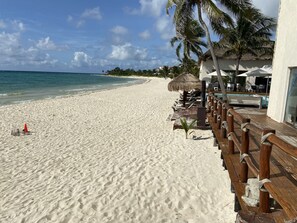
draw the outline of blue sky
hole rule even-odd
[[[0,0],[0,70],[22,70],[55,71],[99,72],[117,67],[139,69],[150,69],[165,65],[173,65],[177,64],[175,49],[170,46],[169,41],[174,35],[174,28],[172,24],[172,18],[166,15],[165,10],[166,0],[130,0],[126,1],[120,0],[46,0]],[[277,16],[279,0],[253,0],[255,5],[267,15]]]

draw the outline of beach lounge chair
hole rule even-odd
[[[172,106],[172,108],[174,111],[174,112],[179,110],[182,109],[188,109],[196,105],[198,105],[201,100],[193,100],[195,101],[187,102],[186,101],[186,105],[184,108],[183,104],[177,103]]]
[[[252,86],[248,81],[245,85],[245,90],[249,92],[254,92],[255,91]]]
[[[232,83],[227,83],[227,91],[234,91],[234,84]]]

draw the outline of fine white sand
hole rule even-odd
[[[172,130],[172,122],[165,119],[172,113],[171,106],[178,96],[178,92],[168,92],[167,85],[169,80],[159,79],[151,79],[143,84],[64,98],[37,101],[25,104],[13,105],[0,107],[0,223],[50,222],[73,223],[77,222],[150,223],[209,223],[234,222],[233,201],[228,174],[221,165],[220,152],[213,145],[213,139],[210,131],[195,130],[194,136],[202,136],[202,140],[185,139],[184,130]],[[25,121],[33,134],[25,136],[11,136],[12,127],[22,129]]]

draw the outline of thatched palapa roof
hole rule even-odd
[[[168,83],[168,90],[171,91],[178,91],[180,90],[185,91],[189,91],[195,89],[201,89],[201,83],[198,78],[193,75],[188,73],[183,73],[185,74],[182,74],[173,79],[172,81]]]
[[[214,50],[215,54],[218,59],[232,60],[236,60],[236,55],[234,54],[229,55],[225,55],[225,53],[227,50],[215,44],[214,46]],[[247,54],[243,54],[241,60],[271,60],[273,59],[273,55],[265,54],[267,55],[260,55],[256,56],[249,53],[245,53]],[[203,55],[202,57],[204,61],[208,60],[212,60],[210,50],[207,50]],[[274,48],[274,43],[273,41],[266,47]],[[221,42],[223,41],[219,41],[219,43]]]

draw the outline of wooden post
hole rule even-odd
[[[221,136],[222,138],[226,138],[226,130],[222,125],[226,120],[227,112],[226,104],[224,103],[222,107],[221,122],[221,126],[222,126],[221,129]]]
[[[228,113],[227,116],[228,130],[228,134],[231,134],[229,133],[234,132],[234,118],[232,114],[230,113]],[[229,136],[228,138],[228,153],[230,154],[234,154],[234,143],[232,139],[231,140]]]
[[[269,179],[270,177],[270,157],[272,149],[272,145],[268,142],[263,141],[265,142],[261,143],[260,150],[260,160],[259,179],[260,181],[264,179]],[[265,188],[261,188],[263,189],[260,189],[259,210],[262,212],[266,213],[270,212],[269,201],[269,192],[266,191]],[[268,133],[275,133],[275,130],[268,129],[264,129],[262,135],[263,136],[267,134]]]
[[[244,126],[249,123],[250,123],[250,119],[245,118],[242,120],[241,143],[241,155],[244,154],[249,154],[249,132],[247,128]],[[246,162],[243,158],[239,158],[241,159],[240,169],[241,167],[240,174],[240,178],[241,182],[246,183],[248,178],[248,166]]]
[[[214,103],[214,95],[212,95],[211,98],[211,104],[213,107]]]
[[[206,110],[208,114],[211,110],[210,107],[211,109],[211,97],[212,96],[208,95],[207,100],[206,108],[208,108]]]
[[[222,104],[219,100],[218,102],[218,108],[217,123],[217,128],[220,129],[221,129],[221,120],[222,108]]]
[[[214,96],[212,95],[210,99],[210,106],[211,116],[213,119],[214,115]]]
[[[205,103],[206,89],[206,83],[207,82],[203,81],[200,83],[202,84],[201,93],[201,103],[202,107],[205,107]]]
[[[211,116],[213,119],[214,115],[214,107],[215,106],[211,105]]]
[[[217,123],[217,101],[215,98],[214,103],[214,123]]]
[[[206,127],[206,108],[200,105],[199,105],[197,109],[197,127],[203,129]]]
[[[183,106],[184,108],[186,103],[187,97],[188,92],[187,91],[183,91]]]
[[[234,192],[234,211],[237,212],[241,210],[241,208],[238,198]]]

